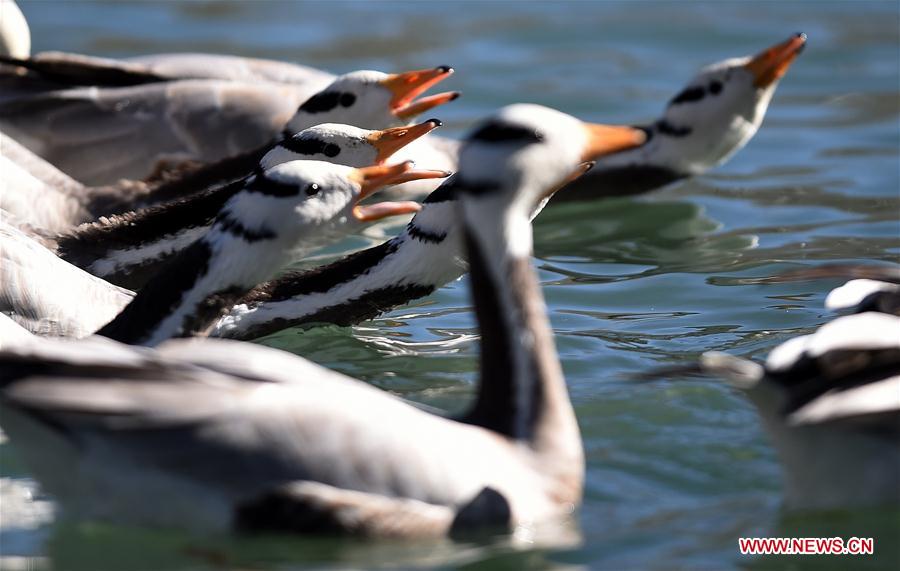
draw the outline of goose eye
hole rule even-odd
[[[340,105],[344,107],[349,107],[353,105],[356,100],[356,96],[351,93],[343,93],[340,98]]]
[[[319,185],[315,183],[311,183],[305,190],[306,195],[308,196],[312,196],[316,195],[319,191],[320,189]]]
[[[720,81],[712,81],[709,86],[709,92],[714,95],[719,94],[722,90],[723,86]]]
[[[341,150],[339,146],[333,143],[329,143],[324,146],[323,150],[323,154],[331,158],[335,157],[340,154]]]

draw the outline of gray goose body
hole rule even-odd
[[[127,347],[107,341],[31,343],[0,352],[0,364],[9,374],[0,396],[11,442],[31,443],[22,450],[42,482],[74,516],[97,517],[142,524],[199,528],[347,533],[372,536],[421,537],[485,528],[531,527],[567,518],[580,502],[584,461],[579,432],[556,355],[540,292],[530,264],[531,238],[528,219],[534,204],[578,168],[579,161],[642,141],[640,132],[620,127],[621,140],[610,147],[598,146],[598,135],[573,118],[543,107],[509,106],[470,138],[471,152],[463,157],[460,174],[470,173],[459,204],[473,280],[475,306],[482,332],[483,353],[478,394],[468,413],[454,420],[420,410],[386,393],[273,349],[221,340],[170,340],[154,350]],[[51,464],[61,458],[70,461],[69,478],[59,479]],[[522,154],[544,162],[541,168],[523,167]],[[97,442],[98,456],[82,453],[72,441],[91,447]],[[485,187],[478,178],[492,171],[498,177]],[[509,140],[493,141],[488,132],[512,134]],[[526,136],[535,127],[547,134],[538,140]],[[128,424],[109,422],[127,413]],[[97,489],[105,490],[100,498],[89,499]]]
[[[417,72],[424,79],[401,86],[407,75],[390,76],[376,72],[362,71],[338,76],[322,75],[329,81],[291,82],[194,78],[173,80],[153,75],[127,76],[114,86],[96,85],[63,89],[45,89],[0,100],[0,125],[21,143],[84,184],[95,185],[113,184],[122,178],[140,180],[185,164],[212,163],[231,157],[262,153],[288,129],[291,134],[320,123],[339,122],[366,128],[383,128],[402,125],[411,117],[456,96],[440,98],[432,105],[415,102],[406,93],[417,95],[453,71],[443,66],[435,76],[430,69]],[[91,78],[102,65],[102,59],[86,58],[90,65],[79,67],[75,61],[71,62],[74,69]],[[40,71],[41,76],[53,75],[38,58],[19,62]]]

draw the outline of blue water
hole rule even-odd
[[[331,540],[198,538],[87,525],[19,525],[5,512],[0,532],[1,568],[17,563],[11,556],[34,557],[29,564],[56,569],[141,569],[226,567],[259,569],[447,567],[510,569],[582,566],[593,569],[749,568],[803,569],[900,567],[900,514],[893,510],[796,515],[780,510],[780,467],[749,403],[715,379],[635,384],[625,374],[688,360],[709,349],[762,358],[777,343],[830,320],[822,300],[835,281],[781,284],[758,281],[789,269],[837,261],[897,261],[900,248],[900,13],[897,2],[689,2],[305,3],[271,2],[213,3],[22,2],[32,26],[35,50],[54,49],[112,56],[172,51],[224,52],[292,60],[339,72],[365,68],[393,71],[448,64],[458,69],[446,88],[463,90],[464,97],[440,110],[445,134],[460,134],[472,121],[506,103],[533,100],[597,122],[637,122],[652,119],[699,67],[724,58],[754,53],[800,30],[809,34],[809,45],[778,89],[762,129],[744,150],[717,170],[645,198],[547,209],[535,223],[536,260],[572,398],[582,427],[589,463],[585,499],[570,546],[516,548],[501,539],[474,544],[363,543]],[[270,342],[409,398],[458,411],[472,392],[478,348],[465,279],[411,305],[354,328],[288,332]],[[875,536],[876,557],[747,558],[738,554],[738,536]],[[0,474],[27,478],[7,445],[0,446]]]

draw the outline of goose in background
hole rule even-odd
[[[456,98],[459,92],[447,92],[419,98],[421,94],[453,73],[452,67],[441,67],[395,74],[361,70],[339,76],[324,88],[307,91],[301,99],[284,92],[295,88],[276,85],[200,79],[144,83],[119,87],[85,87],[37,92],[0,101],[0,126],[17,141],[80,182],[90,185],[112,185],[122,178],[139,180],[158,177],[169,168],[183,169],[232,157],[236,161],[218,165],[220,170],[229,165],[240,171],[228,181],[247,173],[285,131],[290,135],[320,123],[337,122],[375,129],[404,125],[417,115]]]
[[[379,187],[410,176],[410,163],[358,169],[316,161],[293,161],[274,166],[248,178],[241,189],[225,201],[213,224],[151,278],[139,296],[82,272],[23,236],[7,230],[2,250],[4,286],[0,291],[0,310],[33,332],[58,335],[85,335],[110,320],[99,332],[133,342],[158,335],[163,337],[177,331],[184,335],[202,332],[247,290],[267,279],[297,256],[301,256],[338,240],[357,227],[355,221],[370,221],[418,210],[417,202],[386,202],[369,205],[357,205]],[[66,276],[67,282],[58,282],[60,276]]]
[[[732,58],[707,66],[670,100],[662,116],[646,128],[649,139],[644,146],[601,159],[587,175],[576,180],[565,193],[559,193],[556,202],[586,200],[618,194],[623,195],[638,194],[662,187],[677,180],[701,174],[727,161],[750,141],[760,127],[779,82],[806,44],[806,34],[800,33],[751,57]]]
[[[856,267],[838,266],[804,270],[775,278],[778,282],[853,274],[870,276],[854,280],[829,293],[828,306],[851,312],[821,326],[813,333],[789,339],[771,351],[764,365],[720,352],[704,353],[696,364],[652,372],[642,376],[660,378],[698,373],[723,378],[746,395],[756,408],[783,466],[786,506],[798,510],[828,510],[891,505],[900,507],[900,447],[896,446],[900,435],[900,310],[900,271],[895,267]],[[890,281],[873,280],[876,275]]]
[[[63,259],[97,276],[124,287],[138,289],[168,261],[205,231],[228,199],[243,188],[243,179],[224,186],[216,187],[184,198],[133,212],[103,218],[97,222],[86,224],[56,239],[56,252]],[[251,172],[258,172],[292,160],[320,160],[353,167],[382,164],[401,148],[424,136],[442,124],[439,120],[431,119],[420,124],[377,131],[336,124],[324,124],[306,129],[282,141],[263,156]],[[416,169],[396,178],[395,182],[402,183],[419,179],[441,179],[449,176],[447,172]]]
[[[531,104],[506,107],[475,131],[462,150],[458,185],[460,216],[471,268],[475,310],[482,336],[481,374],[474,404],[458,419],[423,411],[387,393],[275,349],[224,340],[172,340],[154,350],[129,347],[96,337],[80,341],[44,340],[0,351],[5,380],[0,396],[3,428],[45,489],[57,497],[69,518],[103,518],[135,524],[210,530],[325,532],[386,537],[429,537],[482,529],[530,528],[567,519],[581,502],[584,471],[581,437],[555,349],[541,293],[530,262],[532,243],[529,219],[535,204],[584,166],[583,162],[613,146],[638,144],[644,133],[628,128],[597,130],[565,114]]]

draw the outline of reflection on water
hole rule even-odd
[[[766,279],[785,271],[825,262],[896,261],[900,252],[900,72],[897,3],[643,3],[639,6],[615,3],[374,3],[200,2],[191,3],[25,2],[36,47],[118,56],[173,50],[217,51],[294,60],[339,72],[362,68],[397,70],[451,63],[458,70],[447,89],[462,89],[465,97],[441,110],[443,134],[458,135],[476,118],[509,101],[537,101],[598,121],[639,123],[657,116],[665,103],[700,66],[725,57],[751,53],[799,29],[809,33],[810,43],[779,89],[763,127],[749,146],[717,171],[638,199],[552,206],[539,216],[535,230],[537,262],[569,387],[583,431],[588,462],[585,502],[578,516],[578,546],[554,537],[555,549],[488,538],[477,542],[365,543],[329,539],[205,538],[95,526],[50,525],[48,503],[27,501],[33,485],[7,445],[0,443],[0,477],[1,505],[0,542],[4,556],[46,557],[31,564],[65,570],[238,568],[273,569],[443,566],[482,569],[568,568],[759,568],[898,567],[900,519],[892,510],[798,516],[780,513],[778,464],[749,403],[716,379],[637,384],[625,380],[626,374],[688,360],[709,349],[760,358],[785,338],[810,331],[830,318],[822,300],[836,281],[776,282]],[[424,404],[458,412],[472,395],[478,345],[465,278],[428,297],[358,327],[287,331],[264,340]],[[737,548],[738,536],[875,536],[875,558],[742,559]],[[305,266],[380,240],[398,229],[391,225],[345,242]],[[9,520],[13,504],[33,515]]]

